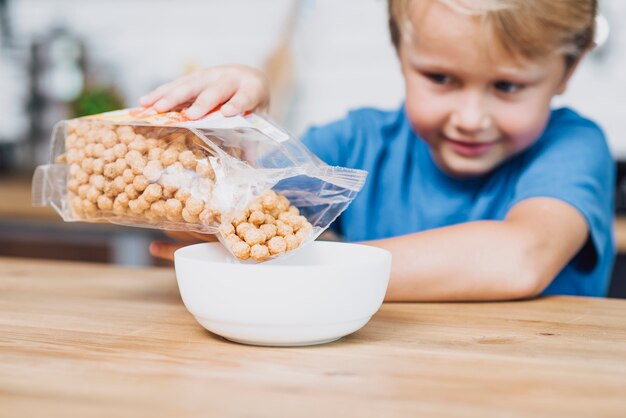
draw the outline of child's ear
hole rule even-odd
[[[559,84],[557,88],[556,94],[559,95],[564,93],[572,76],[585,55],[586,55],[586,52],[581,54],[576,57],[571,61],[567,63],[567,67],[564,75]]]

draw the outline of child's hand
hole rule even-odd
[[[180,248],[190,245],[203,242],[212,242],[217,241],[217,237],[215,235],[190,232],[189,233],[185,232],[164,231],[166,235],[180,242],[181,243],[175,243],[163,241],[153,241],[150,245],[149,250],[151,255],[155,257],[173,261],[174,257],[174,252]]]
[[[140,99],[140,104],[145,107],[152,107],[159,112],[166,112],[182,104],[194,102],[183,112],[191,119],[197,119],[202,117],[218,106],[222,105],[221,111],[224,116],[232,116],[247,111],[267,108],[269,101],[269,85],[265,76],[257,69],[241,65],[228,65],[203,69],[163,85],[157,88]]]

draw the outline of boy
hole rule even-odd
[[[614,166],[603,133],[594,123],[567,109],[549,110],[552,97],[563,92],[581,57],[593,47],[594,21],[597,5],[595,0],[531,0],[520,2],[505,0],[389,0],[390,27],[406,86],[406,101],[400,109],[390,112],[368,109],[353,111],[344,119],[309,131],[301,140],[327,164],[366,169],[370,174],[363,190],[332,228],[349,241],[361,241],[393,252],[392,275],[386,297],[388,301],[500,300],[528,298],[544,293],[602,296],[606,293],[614,255],[612,232]],[[164,111],[194,98],[195,102],[186,110],[189,117],[198,119],[220,103],[226,116],[268,105],[269,91],[262,75],[255,70],[240,66],[211,68],[160,87],[143,98],[140,104]],[[156,256],[171,257],[172,248],[158,243],[150,248]]]

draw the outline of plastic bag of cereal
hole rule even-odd
[[[50,163],[37,167],[33,179],[33,205],[50,205],[67,221],[104,222],[133,226],[214,234],[239,260],[264,261],[297,248],[317,238],[351,202],[363,186],[367,173],[359,170],[328,166],[316,157],[299,141],[262,114],[253,113],[226,118],[216,111],[199,120],[191,121],[178,112],[159,114],[149,109],[126,109],[59,122],[52,132]]]

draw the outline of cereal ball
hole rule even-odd
[[[152,160],[148,161],[143,171],[143,175],[151,182],[157,182],[161,175],[163,170],[163,166],[159,160]]]
[[[265,223],[266,216],[265,215],[262,211],[255,211],[250,214],[248,221],[253,224],[257,226],[261,225],[261,224]]]
[[[93,172],[93,163],[94,159],[92,158],[84,158],[80,164],[81,169],[87,173],[90,174],[94,173]]]
[[[108,148],[112,148],[117,144],[118,138],[117,140],[117,135],[112,130],[106,129],[102,129],[100,132],[100,139],[104,146]]]
[[[100,143],[95,143],[94,146],[93,157],[98,158],[102,158],[106,149],[104,145]]]
[[[277,220],[275,224],[277,229],[277,235],[284,237],[287,235],[293,234],[293,228],[289,225],[279,220]]]
[[[75,127],[75,131],[78,135],[83,136],[87,134],[89,132],[90,128],[90,124],[83,121],[79,121],[81,122],[77,122]]]
[[[125,188],[124,187],[124,192],[128,195],[129,199],[137,199],[139,195],[139,193],[135,188],[133,184],[127,184]]]
[[[235,233],[235,229],[232,223],[225,223],[221,225],[220,224],[219,231],[222,235],[222,236],[226,237],[230,235]]]
[[[88,182],[89,180],[89,176],[86,172],[81,169],[82,170],[77,171],[74,177],[80,184],[84,184]]]
[[[194,169],[196,165],[196,158],[193,153],[193,152],[189,150],[186,150],[179,153],[178,159],[185,168],[190,169]]]
[[[211,178],[209,179],[215,180],[215,173],[213,169],[208,160],[207,158],[199,160],[196,159],[196,165],[195,167],[196,173],[202,177]]]
[[[243,223],[247,222],[247,214],[245,213],[240,213],[231,221],[234,226],[236,227]]]
[[[105,177],[109,179],[113,179],[119,175],[120,173],[118,171],[115,163],[111,162],[104,165],[103,173]]]
[[[271,210],[277,208],[278,199],[276,193],[272,190],[268,190],[259,198],[260,202],[265,210]]]
[[[126,154],[128,151],[127,145],[120,143],[114,145],[112,149],[114,154],[116,158],[124,158]]]
[[[90,186],[87,192],[86,199],[87,200],[93,203],[96,203],[98,198],[101,194],[96,187],[92,186]]]
[[[150,203],[145,200],[143,196],[139,196],[137,199],[131,200],[129,202],[129,208],[132,212],[136,214],[140,214],[142,213],[150,207]]]
[[[159,143],[158,139],[150,137],[149,137],[145,139],[146,144],[149,149],[157,148]]]
[[[125,158],[119,158],[113,163],[115,163],[116,171],[117,171],[119,175],[123,174],[124,170],[128,168],[128,164]]]
[[[87,144],[85,140],[82,137],[78,136],[75,142],[74,147],[78,149],[83,149]]]
[[[128,164],[132,169],[135,174],[141,174],[146,164],[146,160],[142,156],[140,152],[136,150],[131,150],[126,154],[125,159]]]
[[[265,243],[266,239],[265,233],[261,230],[253,227],[254,228],[249,228],[244,231],[242,238],[250,245],[260,244]]]
[[[294,217],[296,216],[289,212],[281,212],[278,217],[278,219],[282,222],[291,226],[295,221]]]
[[[204,208],[204,201],[200,199],[194,197],[190,197],[186,200],[185,205],[185,207],[188,211],[190,214],[195,216],[200,214]]]
[[[150,206],[146,211],[143,212],[142,216],[148,221],[155,221],[159,219],[159,216],[155,213],[152,210]]]
[[[262,212],[263,212],[263,207],[259,201],[258,200],[254,200],[253,202],[248,205],[248,209],[250,213],[257,211]]]
[[[186,203],[186,202],[191,196],[190,192],[186,190],[182,189],[178,189],[180,190],[177,190],[174,197],[182,203]]]
[[[253,259],[257,261],[261,261],[265,260],[269,257],[270,253],[268,247],[264,245],[258,244],[256,244],[251,247],[250,254]]]
[[[232,248],[233,245],[238,242],[242,242],[242,240],[235,234],[230,234],[224,238],[229,248]]]
[[[264,232],[268,240],[272,238],[277,235],[276,234],[277,230],[275,225],[271,224],[264,224],[259,227],[260,230]]]
[[[165,218],[166,216],[166,202],[163,200],[157,200],[151,204],[150,209],[158,218]]]
[[[249,229],[256,229],[253,225],[247,222],[240,222],[236,227],[236,231],[239,236],[243,238],[244,233]],[[234,221],[233,224],[234,226]]]
[[[148,159],[151,160],[160,160],[162,156],[163,152],[163,150],[164,149],[156,147],[158,148],[150,148],[148,152]]]
[[[163,197],[167,199],[173,198],[174,197],[177,190],[179,190],[175,187],[171,186],[163,186]]]
[[[97,199],[97,204],[98,208],[104,211],[107,211],[112,210],[113,206],[113,200],[109,197],[104,195],[100,195]]]
[[[300,245],[300,241],[297,239],[295,235],[290,234],[284,237],[286,243],[286,247],[287,251],[290,251],[296,248]]]
[[[116,132],[120,141],[125,144],[129,144],[134,138],[135,134],[132,127],[130,126],[119,126],[116,130]]]
[[[178,159],[178,151],[172,147],[168,148],[164,151],[163,152],[161,156],[161,161],[163,165],[168,166],[174,164]]]
[[[78,187],[78,196],[82,199],[86,199],[87,193],[92,186],[91,186],[88,184],[83,184]]]
[[[113,205],[113,210],[115,214],[120,215],[125,213],[126,212],[126,208],[128,208],[129,200],[128,196],[125,192],[121,192],[114,200]]]
[[[189,223],[199,223],[199,217],[198,215],[194,215],[189,212],[187,208],[183,208],[182,211],[182,219]]]
[[[146,201],[150,202],[151,203],[156,201],[160,199],[162,195],[162,188],[159,184],[153,183],[148,185],[145,189],[143,194],[142,195]],[[135,178],[137,179],[139,176]]]
[[[288,210],[288,212],[293,214],[295,215],[299,215],[300,213],[299,209],[298,208],[294,206],[290,206]]]
[[[83,212],[84,212],[86,216],[92,216],[97,211],[97,207],[95,203],[89,200],[82,200],[81,208]]]
[[[209,208],[205,207],[202,211],[199,216],[200,222],[206,225],[215,225],[221,223],[221,214],[217,211],[215,211]]]
[[[276,220],[272,215],[268,214],[266,214],[265,217],[265,224],[274,224]]]
[[[135,150],[142,154],[145,154],[148,150],[148,146],[146,143],[145,138],[141,135],[136,135],[134,139],[128,144],[128,149],[131,150]]]
[[[282,195],[278,195],[277,198],[277,204],[276,206],[279,211],[286,211],[290,207],[290,203],[288,199],[284,196]]]
[[[95,152],[95,144],[91,143],[89,144],[87,144],[84,148],[84,150],[86,157],[93,157]]]
[[[175,199],[168,199],[166,202],[166,213],[167,219],[171,221],[176,222],[180,221],[182,217],[182,213],[183,205],[179,200]]]
[[[105,180],[104,176],[95,174],[91,176],[90,177],[89,183],[95,187],[96,187],[96,189],[100,191],[104,190],[105,184]]]
[[[301,243],[305,241],[308,237],[308,236],[311,231],[310,229],[303,229],[305,228],[298,230],[295,234],[295,236],[298,240]]]
[[[245,260],[249,258],[250,256],[250,246],[246,243],[242,241],[241,241],[234,243],[231,248],[231,249],[233,253],[237,258]]]
[[[181,133],[178,133],[173,136],[172,144],[169,146],[172,148],[179,152],[179,153],[184,151],[188,149],[187,148],[185,144],[185,135]]]
[[[103,160],[104,158],[105,163],[109,163],[114,162],[117,158],[114,153],[113,149],[106,149],[102,155]]]
[[[74,177],[81,169],[82,171],[81,165],[76,163],[74,163],[69,165],[69,170],[70,176]]]
[[[286,242],[284,238],[280,236],[275,236],[267,242],[267,246],[269,250],[272,255],[279,254],[285,252],[287,246]]]
[[[122,177],[125,182],[129,184],[133,182],[135,175],[132,170],[133,169],[128,168],[124,170],[122,174]]]
[[[94,174],[102,174],[103,172],[104,167],[105,163],[103,159],[101,158],[97,158],[93,160],[92,168]]]
[[[137,175],[134,179],[132,184],[138,192],[144,191],[148,185],[149,184],[150,184],[148,180],[145,176],[141,175]]]
[[[83,158],[85,154],[84,151],[79,150],[75,148],[72,148],[67,150],[66,157],[67,162],[71,164],[72,163],[81,163]]]
[[[66,148],[70,148],[75,147],[76,142],[78,138],[76,134],[74,133],[70,133],[66,136],[65,140],[65,144]]]
[[[79,188],[80,184],[77,180],[72,178],[68,180],[67,185],[68,190],[69,190],[74,193],[77,193]]]
[[[124,181],[123,177],[119,176],[112,180],[114,181],[109,183],[109,188],[108,190],[104,189],[107,193],[107,195],[114,196],[118,195],[118,194],[123,192],[126,186],[126,182]]]

